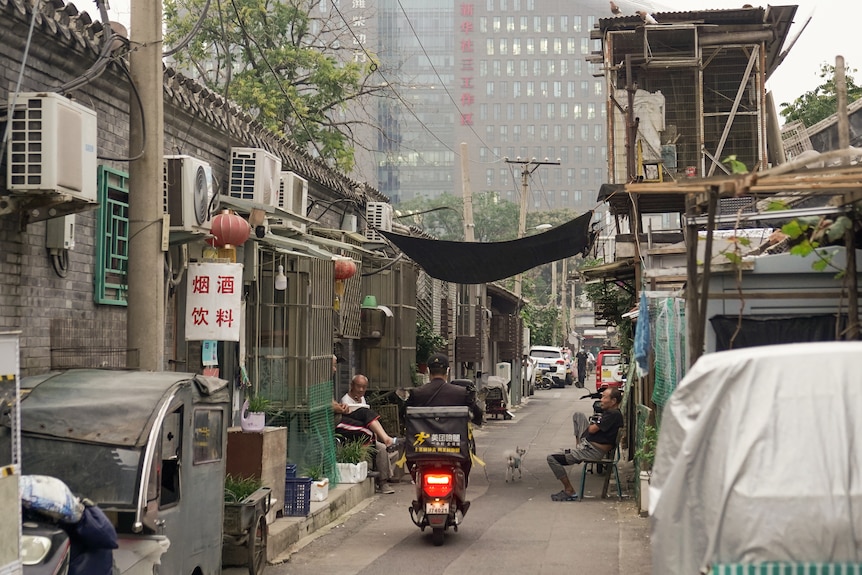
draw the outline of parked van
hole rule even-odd
[[[622,387],[623,383],[623,366],[621,362],[621,351],[617,349],[607,349],[599,351],[596,361],[596,391],[606,387]]]

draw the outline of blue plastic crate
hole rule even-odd
[[[313,479],[301,477],[302,478],[286,478],[285,483],[284,516],[308,516],[310,509],[311,498],[310,493]]]
[[[297,464],[293,463],[286,464],[285,475],[286,478],[295,478],[297,471]]]

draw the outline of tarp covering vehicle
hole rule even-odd
[[[654,575],[693,575],[724,564],[752,564],[766,562],[832,564],[862,564],[862,346],[862,342],[831,342],[765,346],[708,354],[700,358],[673,393],[662,414],[660,434],[649,495],[653,570]]]

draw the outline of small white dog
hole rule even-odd
[[[513,483],[515,479],[515,471],[517,470],[519,480],[522,476],[522,457],[526,452],[526,450],[516,446],[515,452],[509,451],[504,452],[507,461],[506,480],[507,484],[510,480],[510,478]]]

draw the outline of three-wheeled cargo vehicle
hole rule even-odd
[[[227,381],[188,373],[77,369],[26,378],[21,380],[21,447],[22,471],[27,474],[48,475],[62,479],[77,496],[89,498],[103,509],[117,529],[120,547],[113,554],[119,573],[195,575],[216,575],[221,572],[225,461],[229,407]]]

